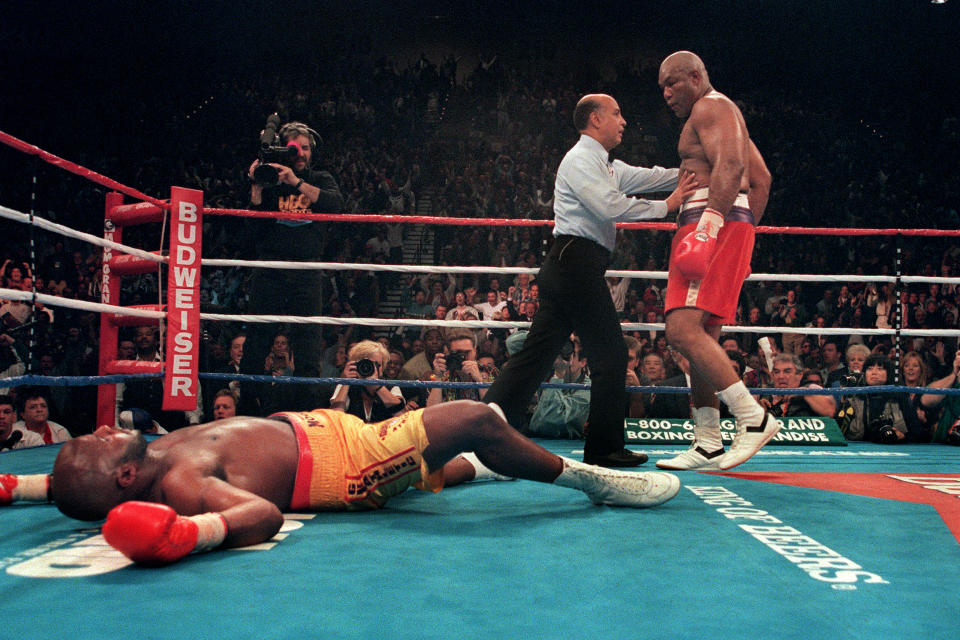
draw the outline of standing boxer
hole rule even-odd
[[[687,119],[678,141],[681,169],[694,173],[701,188],[685,202],[678,217],[678,231],[672,243],[665,311],[667,340],[690,361],[691,387],[696,436],[690,449],[672,459],[658,461],[658,467],[670,469],[732,468],[750,458],[779,431],[779,425],[752,396],[730,366],[729,360],[717,342],[723,323],[733,323],[742,282],[750,273],[750,261],[754,244],[754,226],[763,214],[769,196],[771,176],[759,151],[750,139],[744,119],[735,102],[713,89],[701,58],[690,52],[682,51],[669,55],[660,65],[659,82],[665,101],[677,116]],[[729,451],[725,453],[720,436],[718,395],[736,418],[737,432]]]

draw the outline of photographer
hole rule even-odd
[[[262,157],[251,164],[248,173],[251,180],[250,209],[286,213],[339,212],[344,203],[338,187],[330,173],[312,168],[312,163],[319,152],[320,137],[304,123],[290,122],[278,128],[279,120],[274,114],[261,137]],[[323,273],[316,270],[255,269],[250,283],[248,313],[305,316],[322,316]],[[262,260],[316,261],[323,255],[324,229],[320,223],[306,220],[286,219],[249,219],[247,232],[253,255]],[[320,325],[296,324],[290,331],[291,350],[298,354],[298,375],[310,377],[319,374],[318,349],[322,339]],[[266,356],[276,327],[256,322],[249,331],[241,373],[255,374]],[[241,396],[243,412],[252,415],[259,413],[254,389],[245,384]],[[317,405],[310,393],[302,393],[298,405],[287,409],[312,409]],[[281,163],[277,161],[278,148],[288,150]]]
[[[547,388],[541,390],[539,400],[529,425],[524,434],[530,436],[549,438],[580,439],[584,437],[584,428],[589,416],[590,398],[590,389],[565,389]],[[578,339],[566,343],[554,363],[554,373],[550,380],[551,383],[565,383],[590,384],[587,361]]]
[[[476,352],[476,335],[467,329],[454,329],[447,337],[444,351],[436,353],[433,360],[433,373],[428,377],[431,381],[488,383],[493,381],[499,373],[496,368],[478,363]],[[448,401],[465,399],[480,400],[486,395],[488,388],[472,389],[446,389],[432,388],[427,399],[427,407]]]
[[[377,422],[389,419],[404,409],[404,400],[399,387],[388,389],[383,385],[378,386],[368,385],[337,385],[330,402],[331,408],[357,416],[367,422]],[[382,343],[364,340],[354,345],[348,352],[348,361],[343,370],[343,377],[355,379],[383,379],[384,366],[389,357],[389,353]]]
[[[895,444],[906,440],[913,441],[922,439],[923,428],[906,393],[867,393],[863,395],[846,396],[840,411],[840,427],[847,440],[861,440],[884,444]],[[894,363],[886,356],[874,354],[866,358],[863,368],[863,378],[867,387],[891,384],[894,378]]]

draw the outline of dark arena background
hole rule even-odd
[[[52,420],[79,437],[151,401],[151,418],[169,430],[214,418],[215,393],[240,378],[230,362],[232,339],[272,320],[297,335],[285,305],[320,297],[314,357],[295,352],[297,367],[244,371],[239,411],[254,393],[259,411],[328,407],[352,340],[381,338],[403,363],[414,359],[424,326],[471,327],[498,368],[509,357],[505,337],[537,311],[528,283],[550,242],[554,172],[576,138],[571,114],[579,96],[600,91],[616,97],[628,126],[613,156],[634,165],[676,167],[680,122],[666,107],[656,81],[660,61],[674,50],[691,49],[705,61],[713,86],[737,102],[774,178],[735,327],[729,329],[758,396],[776,400],[758,337],[799,356],[807,373],[823,374],[825,345],[861,344],[894,360],[896,373],[879,391],[919,406],[917,437],[892,445],[843,438],[843,416],[797,426],[730,472],[681,472],[678,498],[648,511],[594,506],[580,494],[530,482],[477,482],[431,494],[411,491],[375,513],[288,514],[281,534],[259,546],[190,556],[167,568],[140,568],[105,543],[96,524],[70,520],[48,503],[0,506],[0,594],[7,607],[1,637],[274,638],[956,638],[960,624],[960,453],[946,433],[956,423],[960,285],[960,64],[960,0],[576,2],[161,2],[7,2],[0,18],[0,371],[0,395],[43,396]],[[329,172],[343,195],[343,208],[313,215],[316,247],[307,257],[296,246],[309,232],[293,231],[291,247],[267,246],[265,227],[292,217],[251,212],[248,169],[259,153],[261,129],[274,111],[282,122],[304,121],[320,135],[312,166]],[[202,192],[202,249],[195,359],[203,397],[193,411],[159,409],[169,335],[159,329],[171,287],[156,255],[169,253],[172,231],[163,218],[173,186]],[[665,362],[659,376],[639,373],[648,413],[660,381],[682,373],[664,346],[662,300],[673,218],[628,226],[618,234],[610,289],[622,296],[624,331]],[[517,313],[498,324],[476,316],[441,320],[417,306],[416,288],[486,292],[494,278],[510,286]],[[651,456],[643,470],[686,449],[690,415],[648,415],[627,423],[628,447]],[[311,284],[285,290],[281,307],[263,311],[250,303],[255,273],[265,260],[321,263]],[[0,452],[0,474],[46,474],[61,444]],[[143,263],[118,267],[108,259],[119,230]],[[583,440],[540,437],[536,442],[560,455],[582,458]],[[845,381],[830,391],[842,408],[864,382]],[[403,383],[406,399],[425,398],[430,382]]]

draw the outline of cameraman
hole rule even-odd
[[[291,121],[278,129],[278,144],[296,150],[296,156],[288,161],[290,166],[276,162],[262,162],[258,159],[251,164],[248,173],[251,180],[257,179],[251,186],[250,209],[288,213],[339,212],[343,204],[341,193],[332,174],[311,167],[320,142],[319,136],[303,123]],[[247,313],[310,316],[322,316],[323,273],[315,270],[255,269],[251,279]],[[262,260],[315,261],[321,258],[324,244],[324,226],[314,221],[290,219],[249,219],[247,232],[252,248],[251,254]],[[290,347],[298,356],[298,375],[310,377],[319,375],[318,353],[321,337],[320,325],[296,324],[290,332]],[[256,374],[270,347],[270,341],[277,328],[264,323],[254,323],[248,334],[241,373]],[[242,414],[259,415],[260,409],[254,388],[245,385],[241,394]],[[316,399],[302,393],[302,405],[287,409],[309,409],[316,406]],[[267,131],[279,121],[273,117],[264,134],[269,137]]]
[[[481,364],[477,361],[476,348],[476,336],[472,331],[464,329],[455,329],[447,336],[445,350],[435,354],[433,361],[433,372],[428,379],[433,381],[491,383],[500,372],[495,367]],[[427,407],[448,401],[465,399],[480,400],[486,395],[488,387],[477,389],[446,389],[434,388],[430,390],[427,400]]]
[[[331,408],[357,416],[367,422],[377,422],[391,418],[404,409],[404,400],[399,387],[388,389],[383,385],[339,385],[335,388],[330,404]],[[383,344],[369,340],[363,340],[354,345],[348,352],[348,361],[343,370],[343,377],[355,379],[384,378],[383,369],[389,357],[389,353]]]
[[[841,411],[841,429],[848,440],[862,440],[885,444],[892,444],[908,440],[914,441],[922,439],[923,427],[906,393],[867,393],[863,395],[847,396]],[[887,356],[874,354],[867,357],[863,366],[863,377],[867,387],[891,384],[894,377],[894,364]]]

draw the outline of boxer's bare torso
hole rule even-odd
[[[749,158],[749,137],[744,119],[738,107],[726,96],[716,91],[710,91],[696,102],[681,132],[678,143],[678,152],[681,158],[680,168],[695,173],[699,185],[711,186],[711,180],[713,165],[701,137],[715,139],[723,145],[734,145],[738,147],[740,155],[746,162],[739,186],[739,191],[747,191],[749,187]]]
[[[298,462],[298,446],[292,427],[285,422],[251,417],[237,417],[175,431],[150,443],[147,450],[148,457],[154,457],[159,464],[159,472],[147,499],[168,504],[182,514],[196,513],[200,511],[201,486],[206,478],[216,478],[239,490],[264,498],[282,510],[289,508]]]

